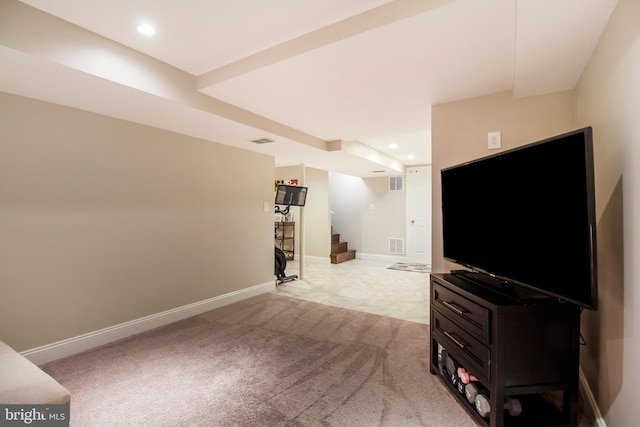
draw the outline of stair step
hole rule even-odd
[[[333,254],[330,256],[332,265],[333,264],[338,264],[356,258],[356,250],[348,250],[345,252],[340,253],[336,254]]]
[[[337,254],[345,252],[348,250],[348,243],[346,242],[340,242],[338,243],[332,243],[331,248],[331,254]]]
[[[331,243],[339,243],[340,241],[340,234],[338,233],[336,234],[332,234],[331,237]]]

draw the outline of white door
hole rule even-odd
[[[432,206],[431,199],[432,188],[431,187],[431,166],[423,166],[419,167],[411,167],[406,169],[406,195],[407,229],[406,233],[407,239],[407,260],[410,262],[422,263],[431,265]]]

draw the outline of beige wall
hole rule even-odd
[[[640,29],[636,18],[640,15],[640,2],[636,0],[620,0],[573,96],[572,92],[512,101],[508,93],[436,106],[433,110],[434,205],[434,266],[436,270],[446,268],[442,256],[439,175],[440,168],[488,154],[486,148],[486,131],[503,130],[503,143],[514,145],[501,126],[516,123],[515,135],[517,145],[566,130],[566,125],[575,128],[591,125],[594,131],[594,144],[598,253],[599,311],[585,310],[582,315],[582,332],[587,344],[581,348],[581,367],[607,426],[637,425],[637,392],[640,386],[640,373],[635,369],[635,363],[640,357],[640,342],[635,333],[636,325],[640,325],[640,293],[637,289],[640,278],[640,224],[640,192],[640,120]],[[524,102],[535,108],[520,108]],[[575,113],[571,108],[575,96]]]
[[[389,191],[389,180],[387,176],[378,178],[364,178],[363,182],[365,190],[363,204],[360,208],[360,213],[362,233],[360,252],[370,254],[379,254],[393,256],[399,256],[389,254],[389,238],[406,238],[406,180],[404,185],[405,191]],[[372,204],[375,209],[370,209]]]
[[[307,197],[307,203],[304,209],[305,227],[305,244],[306,256],[320,257],[328,259],[331,250],[330,211],[329,173],[326,171],[307,167],[305,171],[305,185],[310,188]]]
[[[388,241],[389,237],[404,238],[406,233],[406,191],[392,192],[388,191],[388,177],[370,178],[359,178],[336,173],[331,173],[331,182],[332,224],[336,233],[340,233],[342,241],[347,241],[349,249],[355,249],[359,255],[372,255],[391,256],[388,252]],[[370,209],[372,204],[375,209]]]
[[[575,125],[575,98],[573,90],[548,95],[525,98],[515,98],[508,92],[437,105],[432,108],[432,154],[433,192],[432,196],[433,216],[432,259],[433,271],[447,271],[454,266],[443,259],[440,175],[440,169],[493,154],[574,129]],[[487,145],[487,132],[501,131],[502,147],[498,150],[488,150]]]
[[[581,349],[581,365],[608,426],[629,426],[638,424],[638,391],[640,387],[640,374],[636,366],[640,356],[640,339],[635,332],[640,326],[640,238],[640,71],[640,0],[620,0],[576,90],[577,94],[579,123],[593,125],[594,137],[598,252],[599,308],[597,312],[584,311],[583,315],[582,332],[588,344]]]
[[[363,230],[362,232],[361,222],[367,199],[365,195],[365,185],[362,178],[332,172],[330,176],[331,196],[331,207],[332,213],[331,223],[333,232],[340,234],[340,240],[348,243],[348,249],[354,249],[360,253],[363,251],[362,240]]]
[[[0,338],[20,351],[51,343],[202,300],[273,281],[273,212],[264,212],[263,203],[273,201],[274,161],[271,157],[73,109],[0,93]]]

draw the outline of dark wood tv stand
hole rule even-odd
[[[578,306],[560,302],[552,298],[521,298],[517,295],[504,294],[460,274],[431,274],[430,372],[439,376],[471,416],[481,425],[494,427],[509,426],[576,426],[578,410],[580,311]],[[482,417],[464,395],[464,384],[460,389],[451,381],[450,374],[440,359],[443,348],[451,360],[477,378],[489,400],[491,409],[488,417]],[[512,417],[504,408],[504,399],[508,396],[521,401],[522,413]],[[548,398],[557,396],[556,402]]]

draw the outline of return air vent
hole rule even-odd
[[[251,142],[258,144],[260,144],[271,143],[275,141],[268,138],[261,138],[259,139],[251,140]]]
[[[389,238],[389,247],[388,252],[392,254],[404,254],[404,239],[402,238]]]
[[[389,177],[389,191],[403,191],[403,176],[395,176],[393,177]]]

